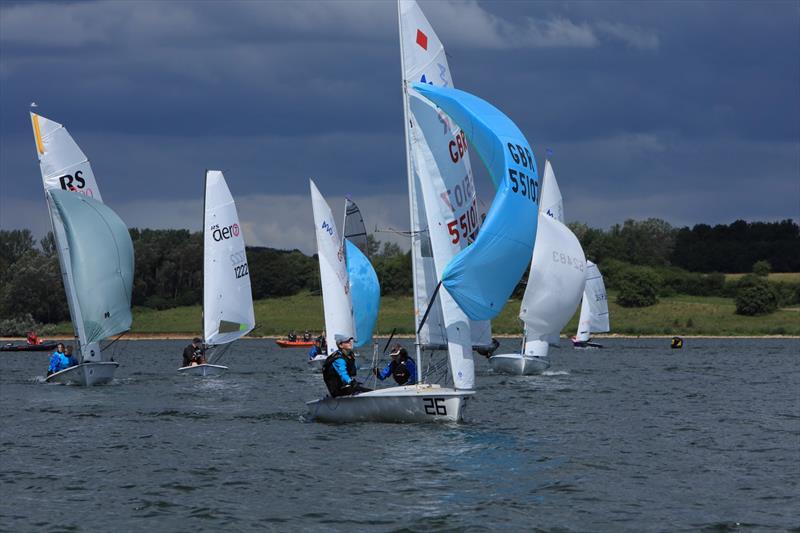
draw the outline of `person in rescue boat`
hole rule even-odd
[[[356,379],[357,371],[353,349],[353,337],[340,334],[336,334],[334,338],[338,349],[328,356],[323,366],[323,379],[332,397],[352,395],[362,392],[368,392],[372,390],[361,386]]]
[[[58,343],[55,350],[51,356],[47,373],[48,377],[49,376],[67,367],[62,367],[62,363],[65,359],[65,355],[64,353],[65,349],[63,343]]]
[[[203,351],[202,339],[196,336],[189,345],[183,350],[183,367],[186,367],[205,363],[205,359]]]
[[[390,355],[392,360],[381,370],[375,367],[374,371],[375,375],[383,382],[390,374],[398,385],[412,385],[416,384],[416,376],[417,378],[416,366],[412,358],[409,357],[407,350],[398,344],[395,344]]]

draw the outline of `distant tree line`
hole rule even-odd
[[[769,272],[800,272],[800,229],[794,221],[748,223],[740,220],[728,225],[675,228],[659,218],[641,221],[628,220],[603,231],[578,222],[569,225],[580,241],[588,259],[598,263],[609,288],[618,291],[620,304],[634,306],[652,305],[661,296],[676,294],[735,297],[745,286],[771,307],[800,303],[800,284],[767,282],[763,276]],[[55,323],[69,318],[53,236],[49,234],[37,244],[29,230],[0,230],[0,322],[16,321],[16,330],[24,324]],[[185,230],[134,229],[130,230],[136,257],[133,305],[160,309],[201,303],[203,286],[202,273],[202,233]],[[318,259],[296,250],[290,251],[248,246],[247,253],[254,299],[289,296],[302,291],[320,292]],[[411,256],[394,243],[378,241],[371,236],[368,241],[369,255],[379,278],[383,295],[412,295]],[[720,272],[748,272],[758,270],[763,279],[754,281],[752,277],[728,283]],[[522,297],[527,279],[526,273],[513,295]]]

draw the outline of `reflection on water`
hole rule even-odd
[[[90,389],[42,384],[47,355],[3,354],[0,387],[2,434],[0,524],[13,531],[54,529],[192,531],[287,529],[310,531],[357,529],[382,530],[543,529],[578,530],[727,529],[738,523],[759,529],[797,527],[798,489],[797,443],[800,436],[800,374],[795,359],[800,343],[795,340],[692,340],[677,354],[665,340],[610,340],[603,351],[555,350],[552,367],[541,376],[514,377],[495,374],[481,357],[476,358],[479,392],[469,406],[467,423],[438,425],[350,424],[304,423],[305,403],[325,393],[320,374],[308,372],[305,350],[280,350],[270,341],[242,341],[225,357],[226,375],[204,379],[176,373],[184,341],[120,342],[118,374],[112,385]]]

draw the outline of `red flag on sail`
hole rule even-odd
[[[421,47],[427,51],[428,39],[427,35],[420,30],[418,28],[416,36],[416,43]]]

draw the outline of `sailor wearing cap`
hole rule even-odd
[[[356,379],[357,371],[353,349],[353,337],[341,334],[335,334],[334,338],[338,349],[328,356],[323,366],[323,378],[331,396],[335,397],[355,394],[361,392],[366,392],[370,390],[361,386]]]
[[[390,374],[399,385],[414,385],[416,382],[416,366],[413,360],[408,355],[408,351],[399,344],[395,344],[390,354],[391,360],[383,370],[374,369],[374,374],[381,380],[385,380]]]

